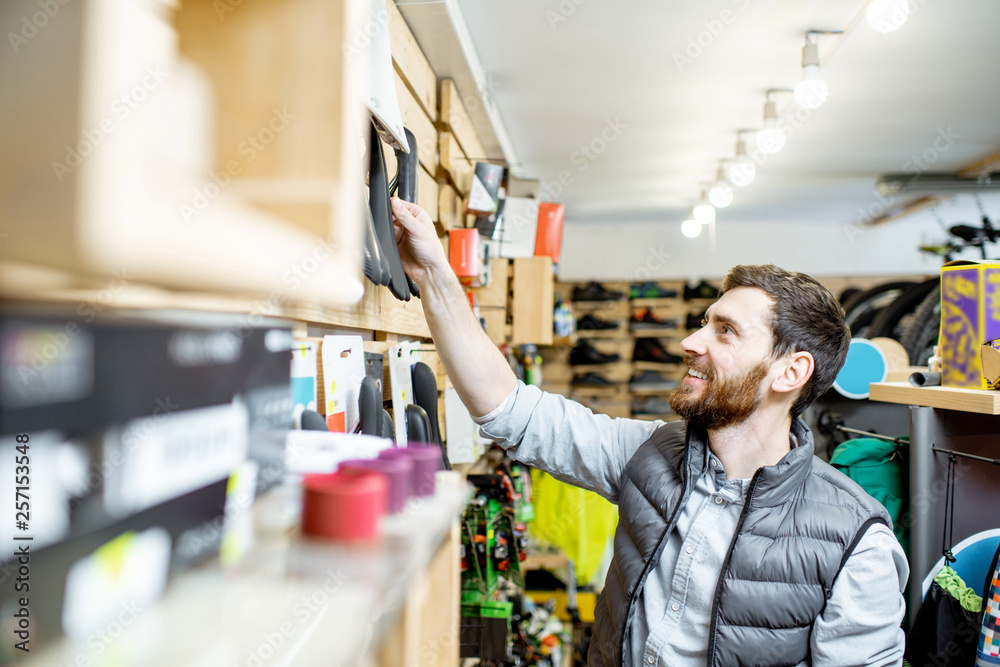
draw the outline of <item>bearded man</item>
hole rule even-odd
[[[598,416],[577,403],[517,381],[507,363],[479,326],[445,257],[429,217],[418,206],[393,199],[397,235],[405,269],[417,283],[434,344],[457,391],[486,436],[495,440],[514,458],[572,484],[594,491],[620,506],[613,559],[598,603],[588,665],[740,666],[773,665],[901,665],[904,645],[901,623],[908,566],[884,508],[848,478],[814,456],[812,435],[799,416],[833,381],[845,361],[850,337],[843,311],[830,292],[808,276],[769,266],[735,266],[724,279],[722,296],[708,311],[702,326],[682,341],[688,373],[670,403],[682,420],[667,423]]]

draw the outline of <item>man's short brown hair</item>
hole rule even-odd
[[[776,359],[788,353],[807,351],[814,357],[815,367],[812,376],[802,389],[791,410],[792,419],[798,416],[819,396],[829,389],[845,362],[852,333],[844,321],[844,310],[830,291],[806,274],[787,271],[771,264],[763,265],[739,265],[730,269],[723,282],[723,292],[739,287],[756,287],[768,294],[772,301],[770,326],[772,334],[771,357]]]

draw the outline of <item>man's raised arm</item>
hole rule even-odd
[[[463,290],[447,259],[428,214],[416,205],[393,197],[392,203],[397,241],[404,269],[418,286],[424,313],[438,354],[459,396],[472,415],[477,417],[487,415],[501,404],[515,388],[517,381],[506,360],[481,327],[470,307]]]

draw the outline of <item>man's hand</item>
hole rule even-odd
[[[393,197],[391,201],[394,218],[394,227],[396,239],[404,269],[421,288],[432,272],[448,266],[448,261],[429,215],[418,205]]]
[[[471,413],[476,416],[486,415],[502,403],[516,386],[517,381],[506,359],[489,339],[474,315],[463,290],[449,264],[430,217],[419,205],[393,198],[391,201],[397,242],[404,269],[420,288],[420,303],[436,348],[447,373],[459,395]]]

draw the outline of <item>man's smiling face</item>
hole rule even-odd
[[[772,301],[765,292],[757,288],[739,287],[726,292],[709,310],[704,325],[681,342],[689,370],[681,385],[671,398],[671,406],[678,415],[709,430],[742,423],[759,407],[766,381],[770,380],[772,336],[770,324]]]

